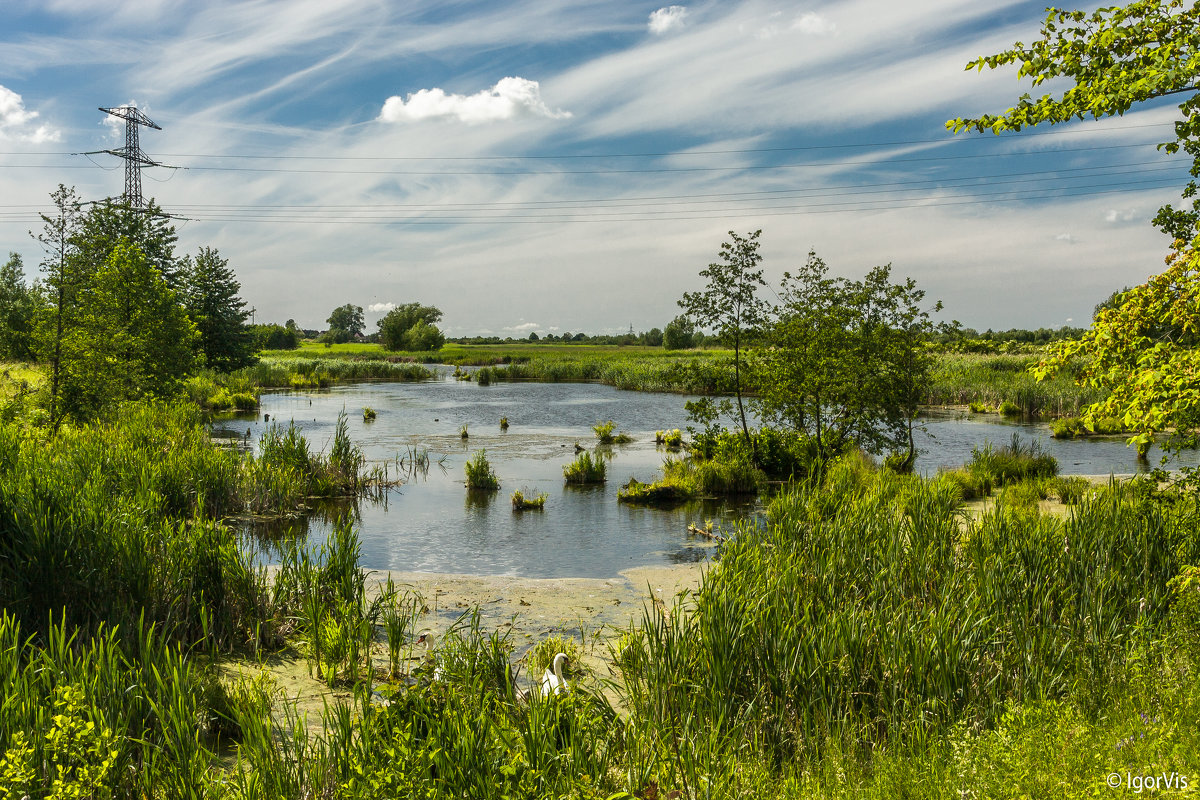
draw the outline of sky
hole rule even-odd
[[[134,104],[162,129],[139,129],[141,148],[163,166],[142,170],[143,193],[176,217],[180,254],[214,246],[235,270],[256,320],[323,329],[332,309],[348,302],[364,307],[369,331],[391,306],[414,301],[438,306],[448,336],[608,333],[664,327],[729,235],[761,229],[762,264],[772,285],[815,250],[834,274],[859,279],[873,266],[891,263],[895,278],[912,277],[952,318],[978,330],[1089,324],[1094,304],[1160,270],[1169,242],[1148,222],[1163,203],[1178,203],[1188,163],[1158,151],[1180,113],[1169,101],[1146,105],[1122,117],[1005,135],[950,135],[946,119],[1005,110],[1026,90],[1014,70],[965,71],[967,61],[1037,37],[1045,4],[1007,0],[841,0],[837,2],[714,1],[673,5],[585,0],[446,0],[436,3],[377,0],[5,0],[0,6],[0,252],[19,252],[32,280],[44,255],[30,236],[60,182],[91,201],[121,195],[124,162],[96,151],[124,145],[124,123],[98,109]]]

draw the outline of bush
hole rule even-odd
[[[1002,402],[999,408],[999,413],[1004,416],[1009,417],[1022,416],[1022,408],[1015,403],[1005,400],[1007,401]]]
[[[465,463],[466,485],[468,489],[477,490],[493,491],[499,489],[500,484],[487,459],[485,450],[478,450],[471,459]]]

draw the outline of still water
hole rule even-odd
[[[427,472],[390,491],[384,503],[359,503],[356,523],[362,544],[362,564],[374,569],[538,577],[611,577],[631,566],[672,564],[701,560],[713,550],[710,544],[685,533],[691,522],[729,526],[755,512],[755,506],[732,502],[696,502],[668,510],[631,507],[616,502],[617,489],[631,478],[654,481],[666,451],[654,445],[655,430],[686,427],[685,396],[623,391],[597,384],[498,383],[486,387],[445,377],[425,383],[375,383],[340,386],[327,391],[266,393],[257,416],[237,418],[220,426],[257,441],[264,427],[264,414],[280,422],[294,421],[314,449],[328,449],[339,412],[347,412],[351,436],[371,461],[392,463],[413,448],[428,450],[433,463]],[[1056,441],[1044,425],[984,422],[959,414],[935,414],[926,419],[918,467],[924,474],[963,464],[985,441],[1002,446],[1018,431],[1024,440],[1035,439],[1058,460],[1063,474],[1128,474],[1139,469],[1133,450],[1121,440]],[[611,418],[634,442],[601,449],[609,456],[607,484],[597,487],[566,487],[561,468],[574,458],[574,444],[594,447],[592,425]],[[501,491],[481,496],[464,489],[464,462],[478,449],[484,449],[501,483]],[[543,511],[513,512],[508,497],[515,490],[549,495]],[[298,526],[315,542],[328,535],[329,522],[314,517]],[[373,407],[378,418],[364,423],[362,408]],[[509,430],[500,431],[499,418],[508,417]],[[459,428],[465,424],[470,438],[462,441]]]

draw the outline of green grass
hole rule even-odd
[[[1103,398],[1097,391],[1078,386],[1068,372],[1047,381],[1037,382],[1027,369],[1038,362],[1038,357],[1029,355],[985,355],[941,353],[933,373],[933,383],[924,401],[925,405],[970,405],[972,410],[999,409],[1007,403],[1011,413],[1027,416],[1057,416],[1078,415],[1083,407]]]

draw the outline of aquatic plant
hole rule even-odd
[[[507,430],[509,427],[509,423],[508,418],[505,416],[500,418],[499,428],[503,431]]]
[[[629,443],[633,441],[633,438],[624,433],[616,433],[616,422],[609,420],[595,425],[594,424],[593,429],[600,444],[605,445]]]
[[[585,450],[578,453],[573,461],[563,467],[564,480],[570,484],[594,484],[603,483],[606,479],[606,464],[604,459]]]
[[[525,490],[515,490],[511,496],[513,511],[536,510],[543,510],[548,496],[544,493],[536,493]]]
[[[369,407],[365,407],[363,410],[363,416],[364,422],[374,421],[377,416],[376,412],[373,408]]]
[[[477,451],[465,464],[466,482],[467,489],[493,491],[499,489],[500,484],[486,456],[486,451],[481,449]]]
[[[460,428],[460,438],[464,440],[469,438],[468,430],[468,426],[465,422]]]

